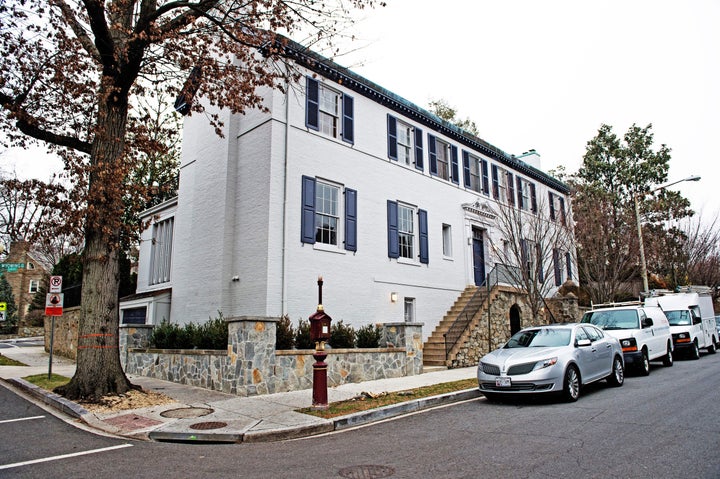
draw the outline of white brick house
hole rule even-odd
[[[179,194],[177,200],[148,212],[154,223],[143,234],[140,252],[137,298],[122,305],[122,309],[147,307],[147,323],[158,323],[168,313],[162,308],[152,310],[153,291],[172,294],[169,320],[180,323],[204,321],[221,311],[225,317],[245,315],[276,316],[288,315],[294,322],[313,313],[317,304],[317,276],[324,277],[323,301],[328,315],[357,327],[371,323],[412,321],[424,323],[424,337],[428,336],[467,285],[480,284],[498,259],[493,253],[503,240],[491,213],[502,203],[555,218],[565,217],[567,186],[542,171],[453,126],[396,95],[328,61],[307,63],[300,54],[296,59],[307,75],[286,93],[269,89],[263,92],[269,113],[253,111],[241,116],[220,112],[225,125],[225,138],[218,138],[202,114],[185,119]],[[560,269],[561,282],[574,275],[570,256]]]

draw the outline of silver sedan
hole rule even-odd
[[[622,349],[617,339],[605,334],[601,329],[589,324],[554,324],[523,329],[511,337],[506,344],[481,359],[477,374],[480,391],[489,399],[495,399],[501,394],[514,394],[552,392],[561,393],[566,401],[577,401],[582,386],[605,378],[612,386],[621,386],[624,382],[624,363]]]

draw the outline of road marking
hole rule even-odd
[[[132,447],[132,444],[121,444],[121,445],[75,453],[49,457],[27,461],[4,465],[0,465],[0,470],[9,469],[17,467],[58,460],[92,454],[97,453],[110,451],[123,448]]]
[[[0,420],[0,424],[16,422],[23,421],[46,418],[44,417],[46,416],[33,416],[35,417],[30,417],[14,419],[4,420]]]

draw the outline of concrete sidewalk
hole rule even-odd
[[[90,412],[80,406],[39,388],[19,378],[48,372],[49,355],[42,346],[1,348],[0,354],[24,363],[29,366],[0,366],[0,378],[51,406],[83,421],[94,428],[110,433],[127,437],[165,441],[202,442],[254,442],[290,439],[329,432],[445,404],[481,397],[477,388],[423,399],[412,399],[403,403],[331,419],[323,419],[295,411],[312,405],[312,390],[305,390],[248,397],[243,397],[140,376],[128,375],[130,381],[146,390],[162,393],[174,399],[175,403],[103,414]],[[328,389],[328,402],[347,400],[366,392],[374,394],[407,390],[419,387],[476,377],[476,367],[437,370],[414,376],[346,384]],[[55,356],[53,360],[52,372],[70,377],[74,374],[75,365],[69,360]]]

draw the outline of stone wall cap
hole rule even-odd
[[[236,322],[256,322],[260,321],[265,322],[278,322],[282,319],[277,317],[257,316],[237,316],[235,317],[230,317],[224,318],[225,322],[229,323]]]
[[[381,323],[381,325],[386,326],[406,326],[421,327],[425,324],[421,322],[390,322],[386,323]]]
[[[150,329],[154,328],[155,326],[151,324],[136,324],[128,323],[126,324],[120,324],[120,329],[136,328],[141,329],[145,328]]]

